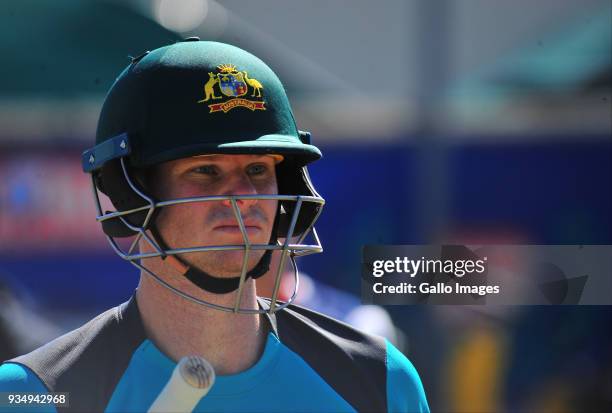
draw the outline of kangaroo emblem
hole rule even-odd
[[[220,82],[219,81],[219,80],[215,74],[211,72],[209,72],[209,79],[205,85],[204,87],[205,95],[205,99],[199,100],[198,103],[202,103],[207,101],[211,99],[221,99],[221,97],[220,96],[216,96],[214,90],[214,85]]]
[[[263,85],[258,81],[256,79],[252,79],[248,77],[248,75],[246,71],[244,71],[244,79],[250,87],[251,86],[254,90],[251,96],[252,97],[261,97],[261,89],[263,89]]]

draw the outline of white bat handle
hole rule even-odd
[[[181,359],[174,370],[169,380],[149,409],[150,413],[186,412],[191,413],[200,400],[206,395],[214,383],[215,379],[215,373],[213,367],[204,358],[197,356],[188,356]]]

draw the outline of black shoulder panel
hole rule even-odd
[[[359,412],[387,412],[386,381],[387,376],[386,359],[386,344],[383,338],[364,333],[346,324],[324,315],[297,305],[291,305],[283,310],[273,314],[273,327],[275,322],[278,336],[283,343],[300,356],[331,386],[350,404]]]
[[[129,301],[105,312],[81,327],[60,337],[40,348],[10,361],[26,366],[34,372],[51,392],[69,392],[69,408],[58,408],[58,412],[103,412],[115,388],[128,365],[134,351],[146,338],[134,297]]]

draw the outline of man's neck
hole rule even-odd
[[[138,306],[148,338],[164,353],[175,361],[187,355],[198,355],[208,360],[219,375],[235,374],[245,370],[255,364],[263,352],[269,327],[264,315],[258,314],[244,314],[227,312],[203,306],[183,298],[162,286],[146,274],[142,273],[136,296]],[[180,290],[194,297],[228,307],[234,307],[235,293],[220,295],[204,292],[182,277],[173,277],[170,283]],[[257,308],[254,280],[248,280],[245,284],[243,292],[242,308]]]

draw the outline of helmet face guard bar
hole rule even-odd
[[[115,252],[122,258],[153,277],[159,284],[186,299],[201,305],[219,310],[238,313],[271,313],[283,309],[294,301],[299,287],[299,274],[295,260],[295,256],[303,256],[322,252],[322,247],[314,225],[320,214],[325,201],[322,197],[301,195],[250,195],[208,196],[184,198],[162,201],[157,201],[146,194],[135,185],[128,172],[125,157],[129,152],[129,146],[125,137],[120,136],[108,142],[104,150],[106,159],[119,157],[123,174],[131,190],[143,200],[144,205],[120,211],[103,212],[94,171],[100,163],[106,161],[95,159],[96,155],[90,151],[83,153],[83,165],[87,172],[92,172],[92,185],[97,215],[96,220],[102,224],[111,220],[119,220],[134,233],[134,239],[126,250],[122,249],[112,235],[104,234]],[[143,265],[142,261],[152,258],[211,251],[244,251],[238,289],[234,291],[237,296],[233,307],[222,306],[196,298],[174,287]],[[156,211],[164,207],[199,202],[218,202],[229,201],[243,238],[243,244],[233,245],[213,245],[171,249],[165,248],[147,232]],[[237,201],[255,199],[295,202],[284,243],[277,240],[275,244],[252,244],[250,240]],[[281,251],[280,262],[276,270],[274,287],[269,309],[257,309],[241,308],[242,291],[247,277],[250,251]],[[294,290],[287,302],[279,304],[277,299],[284,266],[288,256],[292,264],[294,275]],[[303,232],[297,235],[297,241],[291,244],[300,212],[305,202],[318,206],[316,214]],[[155,252],[135,252],[141,240],[145,241],[153,248]],[[140,225],[136,225],[128,219],[131,214],[144,214],[146,210],[146,214]],[[312,232],[315,244],[304,244],[304,239]]]

